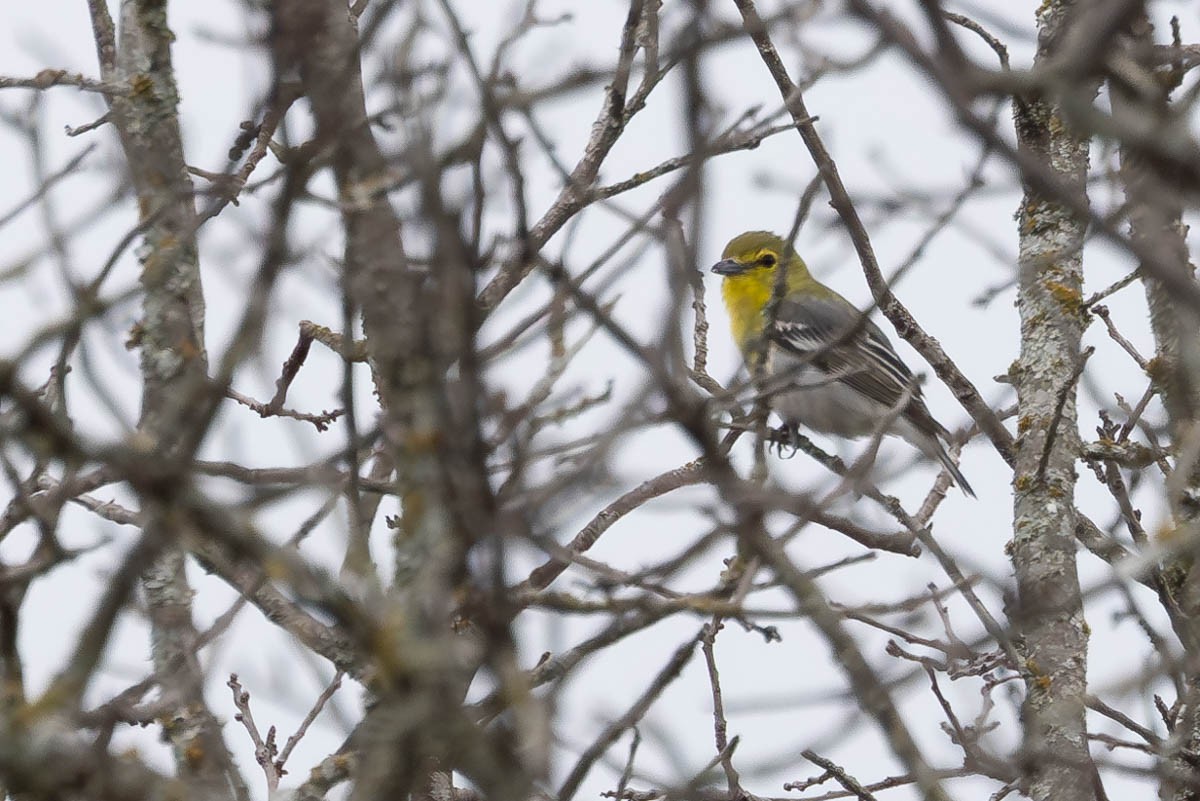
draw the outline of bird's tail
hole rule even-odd
[[[972,498],[977,496],[967,480],[944,447],[938,441],[935,454],[939,461],[949,473],[955,483],[964,493]]]
[[[922,451],[927,457],[935,459],[943,465],[955,483],[966,495],[975,498],[975,492],[943,445],[943,441],[949,441],[951,433],[935,421],[926,410],[922,426],[911,420],[901,418],[903,424],[898,432],[902,437]]]

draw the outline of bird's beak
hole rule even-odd
[[[746,265],[734,259],[723,259],[711,267],[711,272],[725,276],[733,276],[745,271]]]

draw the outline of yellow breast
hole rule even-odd
[[[763,332],[764,322],[763,312],[771,296],[772,288],[769,283],[752,279],[748,277],[736,276],[723,279],[721,287],[722,295],[730,320],[732,334],[744,357],[754,351]]]

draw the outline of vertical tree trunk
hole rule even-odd
[[[101,63],[108,79],[115,76],[128,84],[131,94],[112,98],[111,119],[117,128],[138,199],[146,248],[142,261],[143,315],[134,337],[140,347],[143,388],[139,430],[149,451],[165,466],[175,460],[181,424],[207,380],[207,361],[204,346],[204,307],[196,243],[196,218],[192,188],[184,157],[177,108],[179,100],[169,45],[175,39],[168,25],[165,3],[152,0],[123,0],[115,63]],[[183,548],[176,541],[180,523],[169,514],[167,504],[146,503],[143,508],[145,533],[160,543],[159,554],[141,576],[151,624],[153,662],[167,701],[164,730],[172,746],[178,773],[188,788],[189,797],[208,800],[249,797],[223,741],[219,724],[203,698],[203,675],[194,651],[197,635],[191,612],[192,591],[185,576]],[[93,15],[106,14],[93,4]]]
[[[1164,285],[1163,276],[1140,264],[1156,349],[1152,375],[1168,415],[1176,458],[1176,471],[1167,485],[1174,527],[1192,527],[1200,518],[1200,460],[1194,457],[1200,446],[1200,344],[1200,316],[1194,306]],[[1194,270],[1188,259],[1186,227],[1182,222],[1183,199],[1178,183],[1155,167],[1135,146],[1127,143],[1120,149],[1121,171],[1129,211],[1131,239],[1156,254],[1159,266],[1175,272],[1182,280],[1194,280]],[[1153,47],[1153,27],[1144,15],[1132,23],[1124,63],[1138,74],[1109,84],[1114,117],[1125,120],[1142,119],[1151,112],[1156,128],[1165,131],[1173,124],[1165,75],[1151,66],[1143,66]],[[1193,670],[1185,677],[1188,693],[1167,750],[1159,793],[1162,801],[1196,801],[1200,796],[1200,773],[1196,772],[1194,755],[1200,745],[1200,676]],[[1185,554],[1166,566],[1159,581],[1159,590],[1177,635],[1194,666],[1200,642],[1200,577],[1193,558]]]
[[[361,315],[374,382],[382,407],[382,430],[404,509],[393,539],[396,553],[394,583],[377,611],[378,666],[368,713],[354,739],[357,761],[351,799],[426,797],[435,773],[450,762],[497,801],[528,798],[529,784],[503,733],[482,732],[462,710],[462,698],[481,657],[471,640],[454,632],[454,618],[467,575],[466,554],[482,534],[500,536],[491,515],[485,474],[473,475],[469,471],[484,464],[474,413],[482,393],[451,390],[446,373],[452,361],[462,377],[469,373],[474,333],[474,268],[468,254],[461,252],[456,219],[427,202],[439,193],[440,174],[416,168],[423,181],[423,213],[434,222],[435,244],[428,273],[413,269],[405,257],[400,222],[385,193],[390,163],[371,131],[360,66],[360,43],[354,20],[343,0],[283,0],[273,5],[275,59],[281,73],[296,67],[315,119],[317,139],[328,148],[346,233],[343,289],[352,307]],[[408,157],[419,162],[432,156],[421,149],[422,131],[415,125]],[[449,755],[471,755],[454,762]]]
[[[1087,637],[1075,559],[1074,463],[1079,450],[1074,387],[1081,361],[1082,245],[1086,224],[1062,205],[1046,199],[1027,183],[1019,215],[1019,305],[1021,321],[1021,350],[1015,379],[1019,405],[1012,554],[1019,595],[1016,623],[1024,642],[1026,689],[1022,759],[1028,794],[1038,801],[1069,801],[1095,798],[1095,774],[1086,739],[1085,712]],[[1072,133],[1058,104],[1040,95],[1016,106],[1018,146],[1080,193],[1085,193],[1089,156],[1089,140]],[[1042,66],[1055,56],[1073,3],[1068,0],[1050,0],[1039,11],[1039,44],[1036,63]]]

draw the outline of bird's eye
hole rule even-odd
[[[775,255],[768,252],[759,257],[759,263],[763,266],[769,268],[775,266],[777,260]]]

